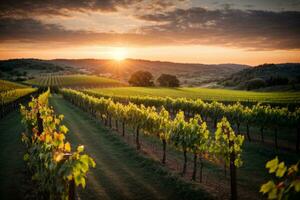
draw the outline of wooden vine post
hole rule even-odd
[[[76,192],[75,187],[76,189],[75,184],[74,178],[73,180],[72,178],[69,182],[68,195],[69,199],[68,197],[68,200],[75,200],[76,198],[76,194],[75,190]],[[65,153],[64,156],[65,160],[69,159],[69,157],[73,154],[69,153]]]
[[[140,150],[141,146],[140,147],[139,136],[139,128],[140,130],[139,126],[137,126],[136,131],[136,146],[137,150]]]
[[[231,150],[231,148],[233,149],[231,153],[230,154],[230,171],[231,187],[231,200],[237,200],[237,192],[236,175],[236,167],[234,161],[235,163],[235,156],[234,145],[234,141],[230,141],[229,143],[229,147]]]
[[[123,120],[122,125],[122,135],[124,138],[125,134],[125,122]]]
[[[40,136],[43,132],[43,119],[42,121],[40,113],[38,110],[37,114],[37,118],[38,132],[38,136]]]
[[[69,183],[69,200],[75,200],[75,182],[73,178]]]

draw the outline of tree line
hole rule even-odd
[[[150,87],[155,85],[154,82],[154,78],[152,74],[150,72],[146,71],[138,71],[134,73],[133,73],[128,81],[130,85],[135,86]],[[175,75],[167,74],[161,74],[156,80],[160,87],[179,87],[180,83],[176,76]]]

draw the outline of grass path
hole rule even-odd
[[[156,168],[151,168],[151,162],[137,154],[135,150],[127,145],[118,138],[110,133],[88,115],[58,96],[54,95],[50,100],[50,105],[52,105],[58,114],[65,114],[64,124],[71,130],[67,138],[75,145],[81,144],[85,145],[86,152],[93,157],[97,165],[95,169],[92,169],[88,176],[87,189],[79,191],[80,198],[83,199],[168,199],[190,199],[191,196],[178,190],[178,185],[174,184],[174,179],[170,180],[170,177],[166,177],[161,174],[153,172]],[[193,196],[193,199],[204,199],[204,194],[200,191],[201,196]]]
[[[23,131],[23,127],[21,123],[21,118],[19,113],[15,112],[9,114],[4,118],[0,120],[0,145],[1,149],[0,154],[0,159],[1,163],[0,166],[0,199],[23,199],[23,192],[21,187],[24,180],[23,175],[24,177],[24,169],[25,165],[23,161],[23,156],[24,148],[21,141],[21,132]]]

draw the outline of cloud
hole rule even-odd
[[[292,11],[284,11],[280,12],[256,10],[242,10],[229,8],[212,10],[200,7],[194,7],[186,9],[173,9],[168,11],[151,14],[142,14],[135,17],[145,22],[140,28],[131,30],[127,33],[104,32],[100,32],[81,30],[69,30],[61,25],[47,23],[29,17],[25,18],[19,18],[8,16],[4,17],[0,17],[0,42],[33,43],[47,43],[52,44],[56,43],[73,46],[80,45],[117,45],[140,46],[185,45],[210,45],[234,47],[252,50],[274,50],[282,49],[286,50],[295,49],[300,49],[300,12]],[[77,7],[76,4],[72,1],[69,6]],[[171,8],[171,4],[160,6]],[[135,0],[135,2],[143,3],[142,0]],[[126,2],[130,0],[120,0],[119,2]],[[104,4],[100,7],[104,9]]]
[[[150,34],[158,36],[166,36],[171,37],[182,43],[203,44],[210,44],[241,47],[252,49],[300,49],[300,41],[299,37],[300,33],[300,12],[292,11],[279,12],[255,10],[242,10],[226,8],[226,9],[209,10],[201,7],[194,7],[189,9],[177,9],[173,11],[160,14],[154,14],[138,16],[138,18],[146,21],[157,22],[157,25],[142,27],[140,31],[145,34]]]
[[[174,6],[174,2],[181,2],[186,0],[156,0],[152,1],[146,0],[1,0],[0,9],[0,17],[16,16],[20,17],[28,17],[46,15],[58,15],[69,16],[71,12],[88,12],[92,11],[111,12],[116,12],[120,8],[133,8],[141,10],[142,9],[158,9],[162,10]]]
[[[66,30],[63,26],[54,24],[46,24],[40,21],[33,19],[28,18],[24,19],[6,18],[0,18],[0,43],[26,43],[31,44],[48,43],[49,47],[54,47],[54,45],[69,46],[92,45],[126,45],[130,46],[149,45],[155,45],[163,43],[170,43],[167,38],[154,38],[150,35],[136,34],[132,33],[128,33],[100,32],[96,32],[80,30]]]

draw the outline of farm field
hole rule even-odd
[[[158,107],[163,106],[170,111],[174,109],[178,111],[181,110],[188,113],[199,114],[204,117],[212,130],[214,130],[214,114],[209,116],[209,113],[213,113],[217,114],[218,111],[214,111],[213,107],[220,112],[224,116],[231,118],[235,112],[244,113],[239,122],[239,128],[237,128],[232,118],[231,122],[232,126],[236,129],[234,130],[241,133],[248,137],[248,132],[250,137],[256,141],[265,142],[261,140],[261,127],[263,127],[264,136],[264,140],[271,145],[274,145],[274,125],[272,124],[280,123],[281,125],[277,127],[280,134],[276,136],[278,140],[278,145],[286,149],[295,149],[295,141],[298,141],[297,137],[296,124],[290,124],[286,121],[277,121],[275,123],[273,118],[265,112],[267,118],[263,118],[259,119],[259,116],[255,116],[255,110],[253,113],[254,105],[259,102],[254,102],[251,104],[241,105],[236,103],[236,101],[230,101],[230,105],[224,104],[216,103],[205,103],[197,102],[197,99],[184,100],[174,97],[166,99],[163,95],[158,97],[146,95],[141,95],[137,96],[133,95],[120,95],[110,92],[105,91],[114,91],[115,88],[106,88],[104,89],[87,89],[82,92],[99,98],[103,97],[106,98],[110,98],[117,102],[127,103],[129,102],[137,104],[143,104],[146,106],[153,106]],[[282,103],[276,102],[275,106],[279,105],[283,106],[282,110],[275,108],[276,112],[285,112],[284,110],[288,103]],[[247,117],[253,116],[252,117],[250,126],[246,127],[247,121],[242,122],[242,119],[247,119]],[[251,111],[252,114],[248,112],[243,112],[246,110]],[[299,106],[297,102],[294,106]],[[261,120],[265,120],[262,125]],[[238,110],[230,111],[232,109],[236,109]],[[287,112],[285,118],[289,115]],[[267,101],[265,105],[269,105]],[[118,91],[117,87],[115,91]],[[288,121],[292,122],[293,120]],[[270,104],[274,105],[274,103]]]
[[[52,75],[48,75],[48,76],[36,78],[36,79],[29,80],[24,82],[25,83],[30,85],[48,87],[83,87],[81,88],[88,87],[111,87],[122,86],[127,85],[116,80],[107,78],[94,76],[86,75],[60,75],[56,76]]]
[[[190,182],[190,177],[192,170],[193,155],[188,153],[188,168],[186,177],[180,178],[181,165],[183,158],[181,153],[172,146],[168,147],[167,153],[168,157],[167,162],[165,166],[161,165],[159,160],[162,152],[160,142],[157,138],[142,134],[141,139],[142,151],[136,151],[134,141],[135,137],[134,130],[130,129],[126,129],[126,137],[122,138],[119,132],[114,131],[116,127],[110,129],[105,127],[89,114],[84,112],[80,109],[68,102],[59,95],[53,94],[49,101],[51,107],[52,105],[57,114],[63,114],[66,118],[62,121],[70,130],[67,136],[71,143],[73,148],[81,144],[85,145],[86,153],[92,156],[97,164],[96,168],[91,170],[87,178],[87,187],[84,189],[78,188],[78,194],[81,199],[194,199],[198,199],[219,198],[228,199],[230,195],[228,186],[229,182],[229,175],[224,176],[223,167],[218,164],[207,161],[204,162],[203,174],[204,183]],[[246,142],[243,147],[242,157],[244,164],[238,171],[238,191],[239,199],[257,199],[260,195],[258,191],[261,184],[270,178],[266,170],[263,170],[266,162],[271,158],[277,156],[288,164],[296,163],[299,157],[296,153],[288,151],[280,150],[274,151],[274,148],[263,144],[251,143]],[[15,156],[8,156],[5,152],[1,153],[1,160],[7,160],[7,162],[1,166],[1,184],[6,186],[2,188],[1,195],[4,198],[12,194],[16,196],[22,196],[24,193],[24,177],[22,157],[22,147],[19,134],[23,129],[19,114],[13,112],[0,122],[0,128],[6,131],[1,132],[1,137],[8,138],[0,142],[7,149],[16,149]],[[11,179],[10,177],[12,173],[17,174],[17,179]],[[219,191],[216,193],[208,194],[208,191]]]
[[[300,200],[300,0],[277,1],[263,0],[259,1],[157,0],[104,0],[66,1],[2,0],[0,8],[0,41],[0,155],[0,200],[233,200]]]
[[[25,88],[21,89],[16,89],[10,90],[3,92],[0,93],[0,103],[1,105],[4,104],[15,101],[17,99],[21,97],[32,93],[38,89],[35,88]]]
[[[111,115],[105,110],[100,108],[110,108],[109,112],[121,114],[110,102],[109,107],[102,107],[101,103],[96,107],[89,101],[79,103],[81,97],[73,98],[74,104],[80,103],[76,106],[71,104],[72,99],[64,95],[68,90],[60,89],[57,95],[53,93],[49,99],[49,105],[54,108],[56,115],[64,114],[65,118],[62,122],[70,132],[66,135],[73,149],[80,145],[85,145],[85,152],[93,158],[97,166],[88,173],[86,181],[86,188],[77,187],[76,192],[81,199],[199,199],[199,195],[204,199],[230,199],[230,180],[229,172],[224,171],[222,159],[218,161],[203,158],[203,182],[199,182],[200,174],[196,174],[196,181],[191,181],[193,169],[194,156],[192,152],[187,152],[187,166],[186,173],[182,176],[182,162],[184,161],[181,150],[170,140],[166,151],[167,159],[165,164],[161,164],[162,147],[160,139],[153,133],[149,134],[146,130],[141,129],[140,139],[141,149],[135,150],[136,134],[135,126],[126,125],[126,137],[121,136],[120,128],[115,124],[114,120],[120,120],[121,116]],[[294,126],[290,128],[285,126],[278,127],[278,149],[275,149],[273,142],[273,129],[265,126],[265,143],[260,143],[259,126],[251,126],[252,143],[246,140],[246,126],[241,124],[240,129],[245,138],[241,154],[243,165],[237,170],[238,174],[237,179],[238,199],[256,199],[261,197],[259,190],[262,183],[268,181],[271,177],[265,169],[265,163],[276,156],[287,164],[297,163],[299,156],[294,149],[296,137]],[[202,93],[210,94],[210,100],[222,99],[218,92],[225,95],[229,98],[229,90],[197,88],[177,88],[173,89],[161,88],[146,88],[128,87],[103,88],[85,89],[96,94],[103,94],[109,96],[154,96],[164,97],[168,96],[176,98],[183,97],[196,99],[206,95]],[[10,179],[6,174],[10,176],[15,170],[19,179],[24,179],[24,164],[17,155],[9,160],[3,152],[1,160],[8,159],[7,165],[3,165],[3,176],[0,180],[2,185],[9,185],[9,190],[1,192],[2,196],[6,197],[15,192],[17,196],[21,196],[29,189],[23,186],[29,184]],[[24,129],[20,122],[19,113],[14,112],[1,120],[0,128],[4,130],[3,134],[9,134],[13,131],[21,133]],[[262,96],[254,97],[260,92],[250,92],[257,101],[268,102],[260,99],[272,99],[271,103],[293,103],[280,98],[280,93],[266,93]],[[9,149],[15,148],[22,152],[22,146],[18,145],[17,135],[10,135],[11,144],[7,139],[2,141],[3,145]],[[105,122],[93,114],[94,107],[108,119],[113,120],[113,125],[109,127]],[[246,91],[231,91],[235,93],[229,101],[235,101],[248,95]],[[49,76],[45,86],[54,87],[61,87],[52,83],[59,83],[57,76]],[[216,129],[211,118],[206,118],[209,131],[213,134]],[[25,90],[35,91],[35,88],[25,88],[6,91],[1,94],[12,91]],[[297,99],[297,92],[289,92],[289,97]],[[40,102],[47,101],[48,97],[44,96],[48,91],[42,94]],[[229,120],[233,130],[237,131],[234,121]],[[150,111],[148,121],[152,124],[152,115]],[[101,85],[107,87],[109,80]],[[8,127],[16,123],[12,130]],[[86,80],[91,78],[79,77]],[[282,148],[287,146],[292,148]]]
[[[148,96],[171,97],[182,97],[194,99],[199,98],[202,100],[213,101],[246,101],[255,102],[278,103],[300,103],[300,92],[262,92],[244,91],[234,90],[220,89],[198,88],[184,88],[186,87],[178,88],[172,88],[134,87],[118,87],[116,88],[98,88],[88,90],[91,91],[108,95],[133,96]]]
[[[113,135],[110,130],[104,127],[91,117],[91,116],[72,105],[60,96],[54,95],[50,99],[50,105],[53,106],[56,112],[65,116],[64,124],[71,130],[68,136],[73,145],[84,144],[88,154],[92,155],[98,167],[91,170],[87,180],[87,188],[79,193],[80,199],[187,199],[180,192],[185,193],[189,199],[197,199],[196,195],[201,195],[205,199],[206,194],[201,190],[177,190],[176,187],[180,187],[179,183],[172,182],[172,178],[154,171],[159,170],[161,166],[136,152],[134,148],[130,147],[117,136]]]
[[[240,168],[238,182],[240,183],[239,187],[246,186],[247,190],[239,189],[239,193],[242,195],[241,199],[258,199],[255,195],[259,195],[257,191],[260,189],[256,186],[264,179],[268,177],[267,173],[264,173],[262,169],[261,174],[259,170],[260,169],[264,168],[265,163],[269,156],[272,157],[276,156],[285,158],[285,163],[294,162],[297,160],[298,156],[296,153],[290,153],[289,151],[285,151],[275,150],[273,147],[266,144],[258,143],[249,143],[245,142],[243,146],[243,150],[242,154],[244,165]],[[117,105],[113,105],[110,99],[104,100],[105,99],[100,100],[87,96],[82,93],[70,90],[63,90],[62,93],[64,97],[78,106],[90,113],[95,115],[95,111],[100,111],[100,113],[105,113],[110,112],[113,114],[113,118],[118,120],[122,120],[122,112],[126,111],[125,117],[132,115],[132,119],[129,120],[130,126],[134,125],[137,119],[135,119],[133,114],[136,112],[140,112],[144,113],[140,115],[140,121],[136,122],[145,128],[145,135],[150,135],[157,139],[157,131],[152,132],[154,127],[147,125],[147,123],[143,125],[142,120],[147,118],[147,121],[152,121],[152,115],[155,120],[158,116],[154,116],[158,114],[146,108],[139,108],[145,111],[133,111],[136,109],[133,105],[129,105],[123,107],[124,111],[119,112],[118,109],[123,106]],[[217,178],[219,183],[218,187],[221,187],[221,181],[225,181],[220,178],[223,170],[213,167],[212,172],[209,176],[209,183],[214,177],[210,175],[216,173]],[[109,113],[105,115],[110,119],[111,115]],[[255,162],[262,162],[256,166]],[[180,156],[180,152],[179,154],[178,151],[176,157]],[[117,128],[117,126],[111,128],[112,130]],[[252,177],[251,180],[248,180],[249,176]],[[251,195],[250,189],[254,193]],[[126,109],[129,109],[128,113],[127,113]],[[136,131],[132,130],[132,134]],[[288,159],[296,159],[292,161]],[[152,146],[150,143],[150,150]],[[184,130],[180,133],[183,134]],[[107,107],[110,110],[106,110]],[[134,141],[134,137],[131,139]],[[136,143],[137,146],[140,143]],[[251,160],[248,160],[250,156]],[[214,190],[218,190],[215,187]],[[226,183],[223,185],[228,185]],[[161,152],[158,154],[161,155]],[[155,126],[155,122],[153,125]],[[249,191],[245,193],[245,191]]]
[[[110,191],[109,184],[105,182],[112,180],[103,179],[104,173],[113,173],[108,171],[124,171],[118,167],[130,167],[123,173],[127,174],[131,168],[130,166],[135,163],[138,165],[143,161],[138,157],[131,158],[126,154],[134,150],[134,130],[126,129],[127,138],[123,142],[119,133],[103,127],[89,115],[72,105],[56,94],[49,100],[56,112],[65,115],[65,124],[70,128],[70,132],[69,136],[73,144],[85,144],[87,147],[87,152],[91,154],[95,159],[97,164],[101,163],[100,166],[102,173],[97,169],[92,170],[92,176],[100,177],[95,180],[88,176],[88,184],[92,186],[81,193],[87,198],[90,196],[95,198],[100,197],[107,199],[107,196],[101,196],[105,192],[93,191],[98,188]],[[278,155],[280,159],[285,158],[285,162],[290,163],[296,162],[298,157],[296,153],[279,150],[275,152],[273,148],[259,144],[249,143],[245,143],[242,156],[244,164],[239,170],[238,186],[241,199],[254,199],[258,198],[259,184],[269,178],[268,172],[262,170],[269,159]],[[209,162],[205,162],[204,175],[206,183],[200,184],[196,187],[204,188],[215,191],[218,186],[220,195],[225,195],[229,198],[228,189],[229,177],[224,177],[222,166],[215,165]],[[145,156],[158,161],[161,154],[161,150],[160,141],[153,137],[141,135],[141,142]],[[167,168],[175,173],[179,175],[181,169],[182,155],[175,148],[169,147],[168,152]],[[114,187],[122,187],[122,182],[123,178],[117,173],[110,179],[118,179],[118,184]],[[189,155],[189,172],[185,180],[189,182],[192,166],[192,155]],[[123,185],[126,189],[120,189],[121,191],[126,190],[132,190],[131,182]],[[105,154],[113,156],[108,160],[103,157]],[[99,179],[99,183],[102,187],[97,187],[95,181]],[[128,197],[126,193],[121,193],[123,198]],[[135,169],[134,177],[140,171]],[[116,194],[108,192],[107,195],[115,195]],[[151,172],[152,176],[156,177],[155,173]],[[106,166],[115,166],[107,169]],[[116,149],[121,149],[123,153],[120,152]],[[119,161],[124,164],[116,164]],[[164,195],[159,198],[165,199]],[[127,142],[131,147],[126,146]],[[125,156],[124,161],[121,156]],[[252,177],[250,181],[247,177]],[[119,197],[113,196],[114,199]],[[137,196],[138,199],[143,197]],[[156,199],[153,195],[151,198]],[[104,180],[104,184],[100,182]],[[136,195],[143,195],[138,193]],[[89,195],[94,194],[94,196]]]
[[[2,92],[15,89],[19,89],[27,87],[27,86],[20,84],[4,80],[0,80],[0,92]]]

